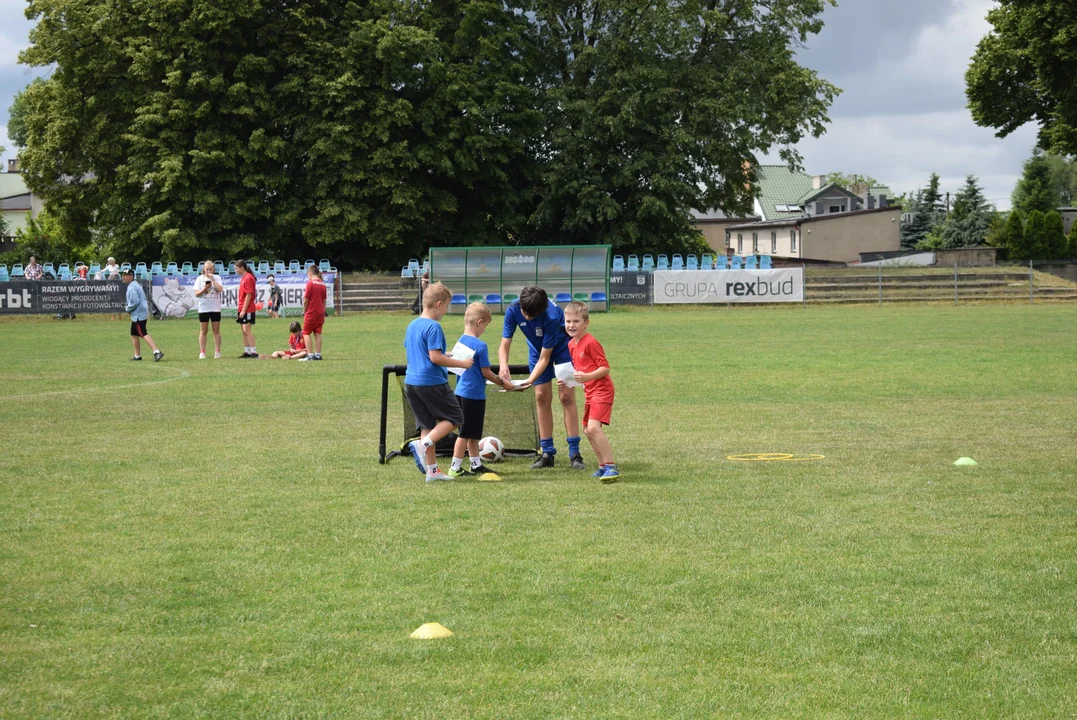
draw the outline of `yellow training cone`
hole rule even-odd
[[[502,481],[502,477],[497,474],[492,472],[488,472],[481,475],[478,479],[481,482],[498,482]]]
[[[452,637],[453,635],[452,631],[437,622],[425,623],[408,636],[413,639],[438,639]]]

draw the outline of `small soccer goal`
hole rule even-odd
[[[535,402],[533,391],[508,392],[488,383],[486,412],[484,425],[485,435],[496,436],[505,445],[505,457],[529,457],[537,455],[539,440]],[[407,443],[419,436],[419,430],[406,398],[404,378],[407,370],[407,365],[384,365],[381,394],[379,461],[382,465],[398,455],[410,454],[406,447]],[[395,399],[390,402],[390,387],[394,383],[398,388],[402,412],[399,426],[395,421],[395,412],[390,411],[391,404],[395,404]],[[509,365],[512,376],[528,377],[530,371],[527,365]],[[399,429],[399,437],[390,437],[390,425]],[[455,387],[456,375],[450,373],[450,383]],[[490,369],[497,374],[501,366],[493,365]],[[441,442],[437,454],[444,456]]]

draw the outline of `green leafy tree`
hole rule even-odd
[[[1049,244],[1046,232],[1044,214],[1038,210],[1034,210],[1029,213],[1024,230],[1024,243],[1027,250],[1027,256],[1022,260],[1043,260],[1049,258]]]
[[[22,62],[55,68],[48,79],[22,92],[23,167],[30,187],[47,201],[67,233],[133,259],[325,254],[354,267],[387,267],[434,245],[509,242],[611,242],[623,249],[693,241],[691,209],[716,206],[740,213],[751,207],[754,157],[777,145],[784,160],[799,165],[795,142],[822,133],[837,89],[795,62],[795,46],[820,30],[824,0],[780,0],[763,10],[747,0],[641,5],[630,0],[515,3],[470,0],[424,3],[382,0],[359,4],[333,0],[252,4],[236,0],[118,4],[105,0],[30,0],[28,14],[38,20]]]
[[[869,175],[851,174],[847,174],[840,172],[831,172],[826,177],[827,184],[832,183],[849,190],[854,191],[859,188],[864,187],[869,188],[880,184],[876,179]]]
[[[1031,157],[1024,164],[1022,176],[1015,187],[1011,198],[1013,208],[1027,216],[1031,211],[1037,210],[1044,214],[1055,209],[1058,203],[1058,194],[1052,182],[1051,173],[1051,168],[1046,155],[1041,151],[1036,149]]]
[[[1047,251],[1046,257],[1050,259],[1064,259],[1068,257],[1068,240],[1064,230],[1064,224],[1061,214],[1054,209],[1044,216],[1044,226],[1045,244]]]
[[[980,41],[966,76],[966,92],[974,120],[982,126],[996,128],[1000,137],[1005,137],[1027,123],[1035,121],[1040,127],[1040,146],[1065,154],[1077,154],[1077,94],[1074,90],[1074,79],[1077,75],[1077,54],[1074,50],[1074,39],[1077,35],[1077,13],[1073,0],[1000,0],[986,17],[994,29]]]
[[[969,175],[963,188],[957,192],[951,213],[947,218],[940,232],[944,248],[976,247],[983,245],[991,228],[995,213],[994,208],[988,204],[976,177]]]
[[[1077,200],[1077,159],[1052,153],[1047,153],[1046,157],[1050,170],[1050,184],[1056,196],[1057,206],[1072,206]]]
[[[1003,242],[1000,246],[1006,249],[1007,258],[1014,262],[1026,262],[1030,256],[1030,247],[1026,241],[1024,220],[1018,211],[1012,211],[1008,214],[1003,235]]]
[[[96,253],[94,247],[74,242],[66,233],[56,217],[46,208],[35,218],[28,212],[26,226],[17,230],[15,234],[15,261],[22,262],[31,254],[43,261],[58,263],[65,262],[72,263],[94,257]]]
[[[27,128],[26,124],[28,109],[26,98],[26,89],[17,93],[9,109],[9,118],[7,128],[7,134],[17,148],[25,147],[27,140]],[[44,81],[40,78],[35,78],[30,85],[40,84]]]

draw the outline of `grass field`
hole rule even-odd
[[[0,427],[0,717],[711,718],[1074,717],[1077,700],[1077,307],[1057,306],[869,307],[624,311],[593,317],[592,330],[606,347],[618,392],[611,438],[625,478],[611,487],[561,467],[534,475],[522,460],[502,465],[505,482],[425,484],[407,458],[380,467],[376,460],[380,367],[402,359],[401,338],[410,316],[350,316],[327,323],[324,362],[197,360],[194,322],[150,323],[166,361],[131,364],[126,322],[0,320]],[[753,452],[819,453],[821,462],[735,463],[725,456]],[[261,352],[285,346],[283,319],[255,327]],[[446,641],[410,641],[409,632],[433,620],[457,633]],[[238,328],[224,324],[226,356],[240,354]],[[973,456],[979,467],[952,467],[959,456]],[[451,343],[460,321],[445,321]]]

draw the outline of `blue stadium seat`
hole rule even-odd
[[[56,269],[52,262],[46,262],[42,264],[42,271],[43,273],[56,275]]]
[[[669,262],[668,257],[664,254],[659,254],[656,267],[657,270],[662,271],[669,270]]]
[[[176,262],[169,262],[165,269],[165,274],[168,276],[175,276],[179,274],[179,268]]]
[[[689,254],[687,258],[686,267],[687,270],[699,270],[699,262],[697,257],[693,254]]]
[[[223,275],[225,270],[225,266],[223,261],[214,261],[214,270],[215,274],[219,275]]]
[[[321,272],[329,272],[332,266],[328,259],[323,258],[319,261],[318,265]]]
[[[736,270],[740,270],[742,267],[741,260],[741,256],[734,255],[732,259],[732,264],[731,269]]]
[[[566,304],[572,301],[572,295],[567,292],[560,292],[555,295],[555,302],[559,305]]]
[[[67,266],[61,266],[58,272],[58,279],[62,281],[70,281],[72,278],[72,274],[70,270]]]
[[[454,294],[452,297],[449,310],[453,313],[463,313],[466,309],[468,302],[467,296],[460,294]]]
[[[640,268],[638,256],[634,255],[630,255],[627,262],[627,270],[630,272],[638,272]]]
[[[153,275],[159,275],[164,274],[164,270],[163,266],[161,262],[157,261],[152,263],[148,271]]]
[[[317,264],[313,259],[306,259],[304,262],[303,271],[305,272],[307,267],[308,268]]]
[[[268,261],[260,261],[257,266],[257,273],[263,275],[269,274],[270,270],[270,266]]]
[[[708,254],[703,254],[701,258],[700,265],[700,270],[711,270],[714,268],[712,255]]]
[[[766,255],[761,257],[761,264],[760,269],[772,269],[772,259],[770,255]]]
[[[135,267],[136,272],[147,272],[147,266],[145,262],[138,262]]]
[[[757,263],[755,255],[748,255],[747,260],[746,269],[753,270],[757,269]]]
[[[682,256],[679,254],[675,254],[672,259],[671,270],[678,271],[684,269],[684,262]]]
[[[101,271],[101,266],[96,262],[90,264],[88,271],[90,277],[93,278],[97,273]],[[130,267],[130,263],[123,263],[128,267]],[[121,272],[127,268],[121,267]]]
[[[717,257],[717,261],[715,265],[715,269],[720,270],[727,270],[727,259],[725,255],[721,255]]]
[[[24,271],[22,263],[16,263],[12,265],[10,273],[10,278],[24,278]]]
[[[230,261],[227,267],[228,274],[236,274],[237,272],[236,265],[235,261]]]
[[[9,275],[8,270],[6,264],[0,264],[0,282],[5,282],[9,281]]]
[[[300,270],[300,264],[298,260],[293,259],[288,262],[288,271],[293,274],[297,274]]]
[[[623,257],[619,255],[613,257],[612,272],[621,272],[625,271],[625,265]]]
[[[485,298],[485,303],[490,309],[492,311],[501,312],[502,300],[501,295],[495,293],[493,294],[487,294]]]
[[[642,265],[641,267],[643,272],[653,272],[655,265],[653,256],[649,254],[644,254],[642,261]]]
[[[414,278],[414,274],[409,266],[404,266],[401,271],[401,279],[410,279]]]
[[[592,292],[590,297],[591,301],[591,305],[590,309],[595,311],[602,310],[606,310],[608,307],[608,302],[606,293],[602,292]]]
[[[58,266],[56,273],[57,275],[61,272],[66,271],[70,277],[71,273],[72,275],[70,266],[66,263],[63,263]]]
[[[284,274],[286,267],[283,261],[274,261],[273,270],[274,274],[277,275]]]
[[[188,276],[196,274],[193,267],[193,263],[188,261],[189,262],[184,262],[180,268],[180,273],[185,276]]]

